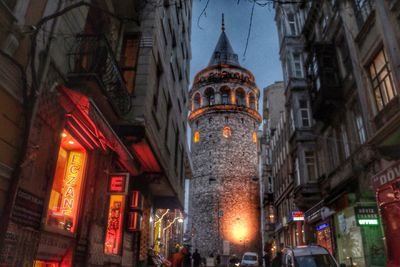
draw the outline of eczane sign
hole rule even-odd
[[[400,178],[400,161],[398,161],[386,169],[380,172],[376,175],[372,177],[371,182],[372,180],[372,185],[375,190],[380,187],[391,181],[395,180],[396,178]]]

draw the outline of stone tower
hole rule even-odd
[[[193,163],[193,179],[190,186],[189,225],[192,235],[192,242],[193,248],[198,248],[200,253],[205,256],[212,252],[223,255],[234,254],[240,255],[246,251],[261,252],[260,211],[259,195],[257,130],[261,119],[258,109],[259,90],[256,85],[254,77],[251,72],[240,66],[237,54],[234,53],[224,29],[224,24],[222,20],[222,31],[208,66],[196,75],[190,92],[191,110],[189,121],[192,132],[191,148]]]

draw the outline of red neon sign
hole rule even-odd
[[[118,174],[111,174],[109,178],[109,192],[112,193],[121,193],[125,194],[126,192],[127,183],[129,175],[128,173],[120,173]]]
[[[125,196],[121,195],[110,195],[110,203],[109,208],[107,228],[105,241],[104,252],[107,254],[117,255],[119,254],[122,236],[122,226],[124,211]]]

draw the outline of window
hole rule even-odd
[[[133,93],[135,84],[136,72],[136,67],[138,59],[139,45],[140,40],[139,35],[135,34],[125,35],[123,42],[121,63],[122,67],[122,72],[126,85],[127,89],[130,94]]]
[[[252,135],[252,139],[254,144],[258,143],[257,142],[257,134],[255,130]]]
[[[362,144],[366,142],[366,136],[365,129],[362,116],[360,111],[358,105],[353,109],[354,119],[355,117],[356,132],[358,133],[358,137],[360,144]]]
[[[236,91],[236,104],[239,106],[245,106],[246,102],[245,104],[245,93],[243,89],[242,88],[238,88]]]
[[[299,109],[301,118],[302,126],[305,127],[310,127],[311,125],[310,110],[309,112],[308,101],[306,100],[299,100]]]
[[[229,138],[231,135],[231,128],[229,126],[225,126],[223,129],[223,135],[225,138]]]
[[[201,104],[201,97],[199,93],[196,93],[193,99],[193,111],[199,108]]]
[[[300,185],[301,184],[300,173],[299,161],[297,157],[295,159],[295,165],[294,174],[296,181],[296,185]]]
[[[69,232],[75,232],[77,223],[78,213],[82,183],[84,175],[86,156],[86,151],[82,145],[68,132],[65,129],[62,134],[62,138],[57,160],[53,183],[48,206],[46,225]]]
[[[289,13],[287,16],[288,25],[289,29],[288,30],[290,35],[292,36],[297,35],[296,24],[295,17],[293,13]]]
[[[301,55],[300,53],[293,53],[293,74],[295,78],[303,78],[304,76],[303,71],[303,67]]]
[[[255,97],[253,93],[250,93],[249,96],[249,104],[250,108],[255,110],[256,108],[256,101]]]
[[[345,158],[348,158],[350,155],[350,148],[349,144],[348,137],[345,125],[343,124],[341,124],[340,129],[341,133],[341,137],[343,144],[344,154]]]
[[[211,88],[207,88],[205,91],[205,97],[207,102],[206,105],[214,105],[215,103],[215,97],[214,90]]]
[[[313,151],[306,151],[305,154],[305,162],[308,174],[308,177],[309,181],[313,181],[316,180],[316,175],[317,177],[316,171],[316,167],[314,153]]]
[[[355,0],[354,5],[355,3],[355,7],[356,17],[360,27],[361,26],[362,26],[370,14],[374,6],[374,1],[376,0]]]
[[[397,94],[395,89],[393,85],[392,76],[390,66],[385,53],[382,49],[373,60],[369,67],[369,74],[372,86],[374,96],[376,104],[378,111],[381,111],[390,101]]]
[[[200,132],[199,131],[195,131],[193,137],[193,139],[194,143],[198,143],[200,140]]]
[[[293,109],[290,109],[290,114],[289,125],[291,132],[294,132],[295,130],[295,124],[293,112]]]
[[[222,104],[229,104],[229,98],[230,90],[227,88],[225,87],[221,89],[221,96]]]

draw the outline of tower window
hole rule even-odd
[[[229,138],[231,135],[231,128],[229,126],[225,126],[223,129],[223,135],[225,138]]]
[[[257,141],[257,134],[255,130],[252,135],[253,143],[255,143],[256,145]]]
[[[199,131],[195,131],[194,134],[193,138],[194,142],[194,143],[198,143],[200,140],[200,132]]]

